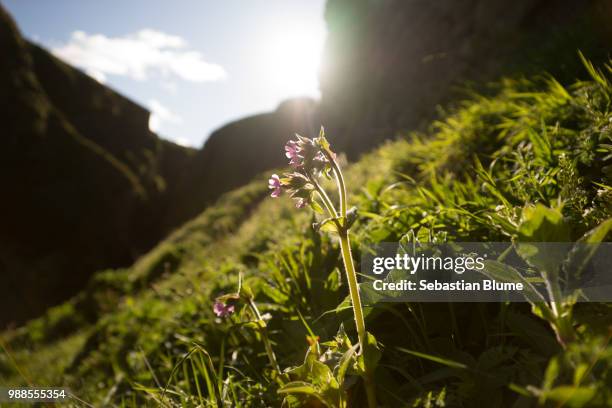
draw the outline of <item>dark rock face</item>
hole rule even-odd
[[[43,311],[48,305],[56,303],[75,293],[86,283],[91,273],[99,269],[128,264],[139,254],[148,249],[167,232],[157,220],[164,215],[173,193],[169,186],[176,185],[184,170],[184,160],[192,155],[190,151],[159,139],[148,130],[148,112],[23,39],[9,15],[0,7],[0,52],[3,56],[0,66],[0,184],[3,188],[0,209],[0,324],[22,321]]]
[[[463,85],[466,80],[482,82],[505,74],[547,71],[562,79],[574,79],[581,69],[577,53],[578,48],[595,61],[605,59],[612,46],[609,27],[612,8],[607,1],[539,0],[496,1],[481,0],[328,0],[326,12],[329,35],[327,41],[321,80],[323,119],[331,134],[338,135],[342,147],[353,157],[404,129],[413,129],[433,118],[438,105],[449,100],[455,85]]]
[[[49,306],[60,302],[77,293],[97,270],[129,265],[173,229],[198,213],[221,194],[245,183],[262,171],[283,165],[282,145],[295,131],[309,133],[315,113],[314,101],[302,99],[282,103],[276,111],[236,121],[214,132],[202,150],[187,149],[159,138],[148,129],[149,112],[143,108],[54,57],[45,50],[23,39],[12,19],[0,5],[0,124],[0,184],[3,188],[0,209],[0,327],[36,316]]]
[[[296,133],[308,136],[319,134],[317,106],[311,99],[297,99],[281,103],[275,112],[257,115],[233,122],[213,132],[201,151],[197,153],[184,184],[185,200],[177,204],[181,206],[179,213],[197,214],[201,209],[202,203],[208,203],[221,194],[246,183],[256,175],[266,170],[286,166],[287,161],[283,153],[284,144]]]

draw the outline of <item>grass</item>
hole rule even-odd
[[[348,365],[355,331],[352,315],[343,305],[348,292],[337,242],[312,230],[313,216],[293,209],[289,199],[269,200],[264,177],[231,193],[178,230],[129,269],[100,272],[82,294],[22,328],[1,336],[12,352],[0,354],[0,383],[15,385],[23,382],[12,361],[37,385],[68,385],[81,399],[95,405],[236,406],[319,406],[330,400],[359,407],[365,396],[356,365]],[[374,151],[346,169],[349,200],[359,208],[359,218],[352,230],[354,258],[359,259],[362,245],[404,239],[427,241],[506,241],[519,238],[527,207],[557,214],[573,241],[612,217],[611,157],[612,135],[612,87],[608,77],[587,63],[591,79],[564,87],[552,78],[506,79],[491,85],[490,96],[473,95],[422,134],[409,134]],[[576,338],[568,343],[560,342],[554,324],[536,305],[522,304],[378,304],[367,310],[366,324],[382,351],[375,376],[379,404],[386,406],[572,406],[612,406],[612,349],[609,345],[612,317],[609,304],[568,304],[569,322]],[[271,314],[266,326],[279,364],[293,380],[303,381],[300,389],[281,389],[258,332],[244,322],[242,311],[227,319],[215,318],[211,308],[216,295],[234,292],[241,272],[263,315]]]

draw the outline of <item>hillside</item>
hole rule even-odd
[[[308,98],[298,98],[282,102],[275,111],[252,116],[233,121],[213,132],[195,156],[190,164],[184,181],[180,187],[182,199],[176,202],[176,213],[182,216],[186,214],[191,218],[199,214],[204,206],[211,203],[222,194],[245,184],[263,171],[284,165],[284,158],[274,153],[283,147],[287,134],[300,133],[310,133],[318,119],[317,104]],[[179,218],[178,221],[183,222],[186,218]]]
[[[280,105],[277,111],[243,119],[217,130],[201,150],[186,148],[160,138],[149,130],[149,111],[58,59],[39,46],[24,39],[12,19],[0,4],[0,50],[5,57],[0,63],[0,118],[4,126],[0,143],[1,182],[5,199],[0,204],[0,275],[4,283],[0,288],[0,328],[20,324],[43,313],[48,307],[69,299],[85,287],[94,272],[108,268],[128,266],[178,226],[190,219],[222,194],[249,181],[256,172],[281,165],[282,157],[259,161],[263,148],[282,146],[281,138],[289,132],[309,128],[314,102],[306,100],[288,101]],[[224,181],[220,181],[217,174],[225,174]]]
[[[0,116],[3,126],[0,155],[3,170],[0,174],[4,198],[0,204],[0,273],[4,282],[0,289],[0,326],[40,314],[49,306],[75,294],[96,270],[128,264],[139,254],[149,249],[166,231],[150,224],[149,219],[164,212],[170,192],[164,188],[180,177],[180,164],[191,155],[189,150],[161,140],[148,130],[148,112],[23,39],[9,15],[0,6],[0,48],[5,57],[0,65]]]
[[[244,311],[223,319],[212,314],[215,296],[235,291],[241,272],[263,314],[268,314],[267,329],[281,369],[299,366],[290,375],[304,382],[287,396],[288,405],[322,406],[335,398],[347,398],[354,407],[364,400],[358,358],[343,376],[338,374],[347,337],[355,339],[352,315],[342,305],[347,293],[337,241],[310,228],[314,218],[308,210],[297,210],[288,198],[270,199],[264,176],[224,197],[175,232],[129,268],[98,273],[84,292],[21,329],[3,334],[5,354],[0,355],[0,377],[5,384],[68,385],[81,399],[95,405],[150,406],[279,406],[285,395],[277,392],[286,380],[269,365],[261,336]],[[586,63],[591,79],[564,86],[550,77],[504,79],[488,85],[487,95],[472,95],[422,132],[406,134],[363,157],[346,169],[350,203],[357,206],[360,214],[352,231],[354,258],[358,261],[362,244],[415,237],[422,241],[505,241],[516,239],[530,207],[566,224],[573,241],[597,226],[610,227],[612,214],[611,117],[612,79]],[[378,304],[367,312],[366,326],[376,338],[382,354],[374,377],[381,406],[483,406],[494,407],[568,404],[573,407],[610,406],[612,350],[608,342],[612,318],[608,304],[569,304],[568,309],[575,341],[561,344],[555,336],[555,322],[525,303],[468,304],[424,303]],[[332,146],[339,135],[327,134]]]
[[[509,10],[505,3],[476,0],[460,4],[454,1],[428,2],[329,0],[325,11],[329,34],[321,74],[321,103],[299,98],[281,103],[276,110],[233,121],[214,132],[200,150],[187,149],[159,138],[148,129],[149,111],[52,56],[48,51],[24,39],[8,13],[0,6],[0,49],[5,57],[0,63],[0,118],[5,125],[0,143],[1,179],[6,197],[0,205],[0,273],[5,283],[0,289],[0,327],[18,325],[79,293],[96,271],[129,266],[175,228],[194,217],[223,194],[246,183],[262,171],[282,165],[283,156],[272,153],[281,147],[287,135],[297,132],[310,134],[322,121],[335,138],[335,146],[352,160],[407,129],[422,129],[439,114],[439,106],[457,98],[457,88],[489,92],[481,84],[502,74],[551,72],[564,84],[571,83],[578,69],[574,50],[580,49],[596,62],[606,61],[612,36],[606,21],[612,12],[606,0],[572,1],[519,1]]]
[[[510,7],[505,1],[405,0],[329,0],[326,5],[326,20],[329,34],[327,38],[320,79],[322,120],[331,133],[338,135],[338,148],[353,158],[406,129],[424,128],[437,115],[439,106],[453,102],[464,90],[473,89],[483,92],[482,84],[500,77],[517,73],[536,75],[544,71],[553,74],[562,84],[570,84],[581,69],[575,55],[576,50],[581,50],[595,62],[604,63],[609,56],[612,32],[608,23],[612,17],[610,2],[605,0],[515,0]]]

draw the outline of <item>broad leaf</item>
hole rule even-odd
[[[512,283],[523,283],[523,290],[522,292],[525,297],[530,303],[543,302],[546,300],[534,287],[518,270],[501,262],[492,260],[486,260],[484,263],[484,269],[480,272],[496,281]]]
[[[313,395],[317,394],[317,391],[313,385],[309,383],[302,381],[294,381],[289,383],[288,383],[279,389],[278,392],[280,394],[290,394],[299,393]]]
[[[612,217],[588,232],[578,241],[569,254],[565,265],[566,271],[571,274],[570,278],[575,279],[579,279],[582,272],[597,251],[601,242],[604,241],[612,229]]]
[[[567,248],[557,245],[543,245],[529,244],[537,242],[541,243],[546,242],[550,243],[565,242],[570,241],[570,229],[559,210],[549,208],[539,204],[535,206],[528,206],[523,209],[522,220],[518,228],[518,242],[516,246],[517,253],[527,262],[538,269],[541,273],[545,273],[550,276],[557,273],[560,265],[567,255]]]

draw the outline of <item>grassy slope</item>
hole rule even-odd
[[[329,313],[346,297],[337,245],[330,238],[312,233],[310,213],[293,209],[289,199],[265,199],[265,178],[229,194],[174,234],[127,270],[101,272],[86,291],[23,329],[2,336],[12,355],[0,354],[0,379],[7,383],[22,383],[12,358],[30,382],[47,385],[68,384],[84,400],[96,403],[154,404],[178,362],[197,343],[206,349],[225,384],[226,397],[259,407],[262,397],[274,406],[280,404],[262,347],[249,330],[215,318],[211,309],[214,296],[235,290],[238,272],[244,272],[262,310],[271,313],[270,332],[282,368],[300,364],[307,348],[307,329],[298,316],[324,341],[333,337],[342,322],[351,334],[351,316],[345,311]],[[505,80],[495,85],[491,97],[475,96],[452,111],[443,122],[434,123],[428,135],[412,135],[386,145],[349,167],[347,174],[352,201],[362,214],[354,230],[355,258],[359,259],[360,244],[399,239],[411,231],[422,240],[509,240],[514,234],[523,205],[539,202],[552,207],[564,202],[563,215],[571,222],[574,239],[611,216],[610,157],[612,87],[600,77],[565,89],[552,80]],[[548,365],[575,353],[590,354],[602,344],[612,319],[607,305],[578,305],[574,319],[583,344],[563,353],[547,325],[522,304],[402,304],[378,308],[369,313],[367,324],[384,348],[378,395],[388,406],[397,406],[399,399],[421,405],[443,399],[453,407],[460,401],[467,406],[506,406],[528,399],[509,389],[508,383],[541,387],[572,383],[572,369],[561,365],[558,376],[545,375]],[[166,398],[183,405],[196,404],[208,395],[204,355],[195,353],[175,370]],[[604,349],[587,384],[595,390],[609,388],[610,347]],[[398,347],[445,357],[478,369],[464,371],[402,353]]]

